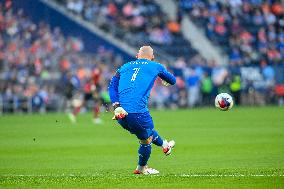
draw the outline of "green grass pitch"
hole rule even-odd
[[[138,142],[135,137],[119,127],[111,118],[112,113],[105,113],[101,116],[105,122],[101,125],[93,125],[91,121],[91,114],[83,114],[78,117],[78,124],[72,125],[65,114],[29,115],[5,115],[0,117],[0,188],[120,188],[124,189],[131,188],[151,188],[155,189],[178,188],[237,188],[258,188],[284,188],[284,108],[276,107],[259,107],[257,108],[234,108],[227,112],[204,108],[191,110],[161,111],[152,111],[152,115],[156,128],[162,136],[168,139],[175,139],[176,147],[171,155],[166,157],[159,148],[153,145],[153,149],[149,165],[159,170],[161,175],[156,176],[136,175],[132,174],[137,162]]]

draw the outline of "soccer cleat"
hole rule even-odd
[[[159,174],[159,171],[155,169],[151,168],[147,166],[143,166],[145,167],[141,170],[138,169],[138,166],[137,169],[132,173],[136,174],[140,174],[149,175]]]
[[[163,151],[166,156],[171,154],[171,152],[175,145],[175,141],[174,140],[170,140],[172,141],[167,142],[167,145],[164,149],[163,147]]]

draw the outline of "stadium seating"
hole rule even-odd
[[[111,33],[118,38],[123,39],[133,46],[137,46],[145,44],[151,44],[162,53],[167,56],[178,57],[182,56],[186,58],[189,58],[197,54],[197,51],[193,49],[188,41],[184,38],[180,32],[180,28],[179,23],[168,19],[166,15],[162,12],[160,8],[154,1],[146,0],[142,0],[128,1],[124,0],[116,1],[94,1],[88,0],[84,1],[80,0],[56,0],[70,11],[77,15],[81,15],[86,20],[95,24],[107,32]]]
[[[230,62],[239,62],[246,65],[253,64],[258,64],[261,60],[265,60],[270,64],[276,64],[284,60],[284,8],[280,0],[266,1],[255,1],[251,0],[245,1],[236,0],[224,1],[212,1],[208,0],[204,1],[198,0],[179,0],[178,3],[180,20],[184,16],[188,16],[198,25],[205,30],[207,37],[216,44],[221,45],[225,54],[229,54]]]

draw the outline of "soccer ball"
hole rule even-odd
[[[215,107],[223,111],[226,111],[232,108],[234,103],[233,104],[233,100],[232,98],[229,94],[225,93],[221,93],[217,95],[215,99]]]

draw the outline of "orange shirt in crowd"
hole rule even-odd
[[[281,3],[279,2],[277,2],[273,4],[271,8],[272,12],[276,15],[278,16],[283,15],[284,11],[284,9]]]
[[[60,62],[60,66],[63,72],[64,71],[65,71],[69,69],[70,67],[70,62],[65,58],[63,58]]]
[[[180,31],[180,24],[174,21],[170,21],[167,23],[167,27],[170,32],[175,33],[179,33]]]

